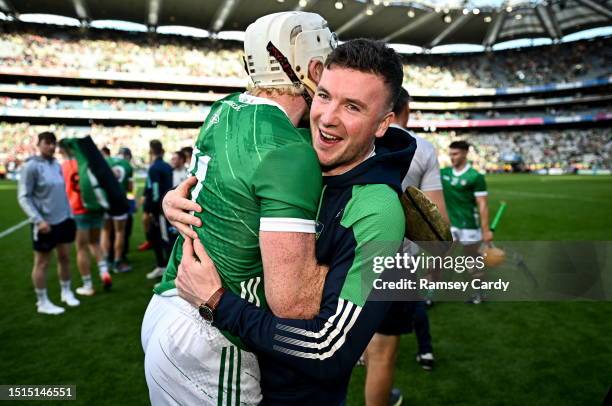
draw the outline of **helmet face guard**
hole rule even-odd
[[[325,20],[319,14],[303,12],[284,12],[267,15],[257,20],[247,28],[245,40],[245,68],[254,85],[260,87],[302,86],[314,93],[317,85],[308,76],[308,68],[311,61],[316,60],[323,62],[337,44],[337,36],[330,31]],[[304,99],[310,105],[311,97],[306,89]]]
[[[277,60],[281,67],[281,68],[295,87],[298,88],[302,83],[293,69],[287,58],[271,43],[273,42],[268,42],[266,49],[270,54],[273,57]],[[305,85],[303,90],[302,95],[309,109],[312,103],[312,98],[309,94]]]

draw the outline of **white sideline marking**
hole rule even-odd
[[[19,223],[1,232],[0,233],[0,239],[8,235],[21,228],[29,223],[29,220],[26,219]]]

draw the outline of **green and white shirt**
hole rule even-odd
[[[117,157],[110,157],[105,159],[106,160],[118,181],[123,191],[127,193],[129,183],[133,177],[133,168],[127,160]]]
[[[450,220],[452,226],[462,229],[478,229],[480,225],[479,213],[475,198],[479,196],[487,196],[487,191],[486,184],[484,175],[472,168],[468,163],[460,172],[451,167],[441,169],[441,177],[445,201]]]
[[[263,269],[259,245],[259,231],[278,231],[315,233],[315,219],[322,186],[320,165],[312,146],[309,132],[296,129],[280,105],[269,100],[245,94],[232,94],[214,104],[200,131],[194,150],[189,172],[198,178],[198,183],[191,192],[192,199],[202,207],[203,211],[195,214],[202,219],[203,226],[195,229],[217,268],[225,287],[259,306],[264,306]],[[174,282],[182,255],[183,238],[179,238],[176,242],[162,282],[154,292],[165,295],[176,294]]]

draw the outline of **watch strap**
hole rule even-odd
[[[225,288],[221,287],[217,290],[213,294],[205,304],[205,306],[206,306],[212,310],[210,311],[215,311],[220,301],[222,296],[225,292]]]

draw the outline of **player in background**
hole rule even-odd
[[[317,312],[321,297],[324,269],[318,267],[315,258],[315,221],[321,190],[321,170],[307,130],[298,130],[297,125],[308,116],[309,104],[323,67],[323,61],[335,44],[335,37],[327,27],[327,22],[317,14],[302,12],[282,12],[261,17],[247,28],[244,41],[245,63],[251,81],[247,92],[233,94],[213,104],[194,147],[190,170],[198,179],[192,191],[192,207],[203,220],[204,227],[199,220],[193,230],[181,227],[181,232],[201,240],[216,263],[227,289],[263,307],[271,307],[277,314],[297,318],[310,317]],[[186,404],[240,403],[254,405],[261,402],[260,373],[257,359],[234,334],[220,331],[203,321],[196,309],[178,295],[174,283],[183,252],[183,236],[176,244],[166,272],[150,303],[143,320],[142,341],[145,352],[145,370],[151,401],[154,405],[170,401],[171,396]],[[294,77],[289,76],[283,67],[291,69]],[[177,365],[189,378],[177,373]]]
[[[121,260],[124,263],[129,264],[128,254],[129,252],[129,244],[133,227],[134,214],[136,211],[136,196],[137,192],[136,187],[136,183],[132,181],[132,190],[127,193],[127,197],[129,206],[129,210],[125,228],[125,234],[122,251]],[[132,162],[132,151],[127,147],[121,147],[118,152],[118,156],[126,161],[133,169]]]
[[[147,240],[150,241],[155,255],[156,267],[146,275],[146,279],[155,279],[161,277],[165,271],[176,236],[174,228],[169,225],[161,209],[161,201],[165,193],[172,188],[172,168],[168,163],[163,160],[164,152],[162,144],[159,140],[151,140],[149,152],[151,164],[148,170],[145,188],[143,198],[143,223],[146,224]]]
[[[126,236],[125,231],[129,212],[116,215],[110,216],[106,213],[101,237],[102,245],[102,249],[108,261],[112,263],[112,269],[115,273],[130,272],[132,267],[123,262],[122,258],[124,243]],[[110,151],[107,147],[103,147],[101,151],[112,171],[118,181],[123,193],[127,196],[127,194],[132,192],[134,187],[133,182],[133,167],[123,158],[110,156]],[[111,237],[112,233],[114,233],[114,242]]]
[[[394,370],[401,335],[414,330],[417,337],[418,349],[417,361],[426,369],[431,369],[434,358],[426,306],[424,301],[394,302],[389,311],[367,348],[365,354],[366,367],[365,398],[367,406],[389,405],[398,406],[402,403],[402,395],[400,389],[392,389]],[[402,191],[411,186],[419,188],[437,206],[444,217],[448,219],[446,211],[436,150],[431,143],[405,129],[410,115],[408,92],[402,87],[398,98],[393,109],[395,116],[391,126],[406,132],[416,139],[417,145],[416,151],[407,174],[402,182]],[[411,250],[414,245],[405,240],[404,249]],[[409,253],[416,255],[418,250]]]
[[[76,293],[80,295],[91,296],[95,294],[91,274],[91,265],[90,254],[97,263],[99,274],[105,290],[110,290],[112,283],[112,279],[109,273],[108,264],[104,257],[100,244],[100,236],[104,215],[103,211],[96,212],[88,211],[83,205],[79,183],[78,162],[70,155],[69,151],[60,146],[60,152],[64,158],[62,165],[66,193],[76,225],[76,245],[77,267],[82,278],[83,286],[77,288]]]
[[[173,153],[171,159],[171,165],[173,169],[173,187],[177,186],[189,176],[188,168],[185,166],[186,162],[186,155],[182,150],[178,150]]]
[[[69,203],[66,196],[64,179],[60,165],[54,157],[57,141],[55,134],[50,132],[44,132],[38,135],[38,154],[27,159],[21,170],[18,186],[18,200],[21,207],[28,217],[31,224],[32,240],[34,252],[34,263],[32,273],[32,279],[37,299],[36,305],[38,313],[55,315],[64,313],[65,309],[52,303],[48,297],[47,290],[46,276],[51,254],[54,249],[57,253],[58,274],[61,288],[61,301],[72,307],[77,306],[81,303],[75,297],[70,287],[71,282],[69,265],[70,259],[70,247],[75,238],[76,228],[75,223],[71,216]]]
[[[190,166],[193,153],[193,147],[189,146],[185,147],[184,147],[179,151],[182,151],[185,155],[185,165],[188,169]]]
[[[479,172],[470,165],[467,158],[470,146],[466,141],[453,141],[449,147],[449,155],[452,167],[442,168],[441,175],[445,202],[447,207],[451,225],[451,230],[455,241],[459,241],[463,247],[464,255],[476,257],[482,242],[489,243],[493,240],[493,234],[489,227],[488,194],[484,175]],[[474,304],[479,304],[482,300],[481,293],[475,293],[469,301]],[[482,278],[485,274],[481,272],[474,272],[470,275],[474,278]]]

